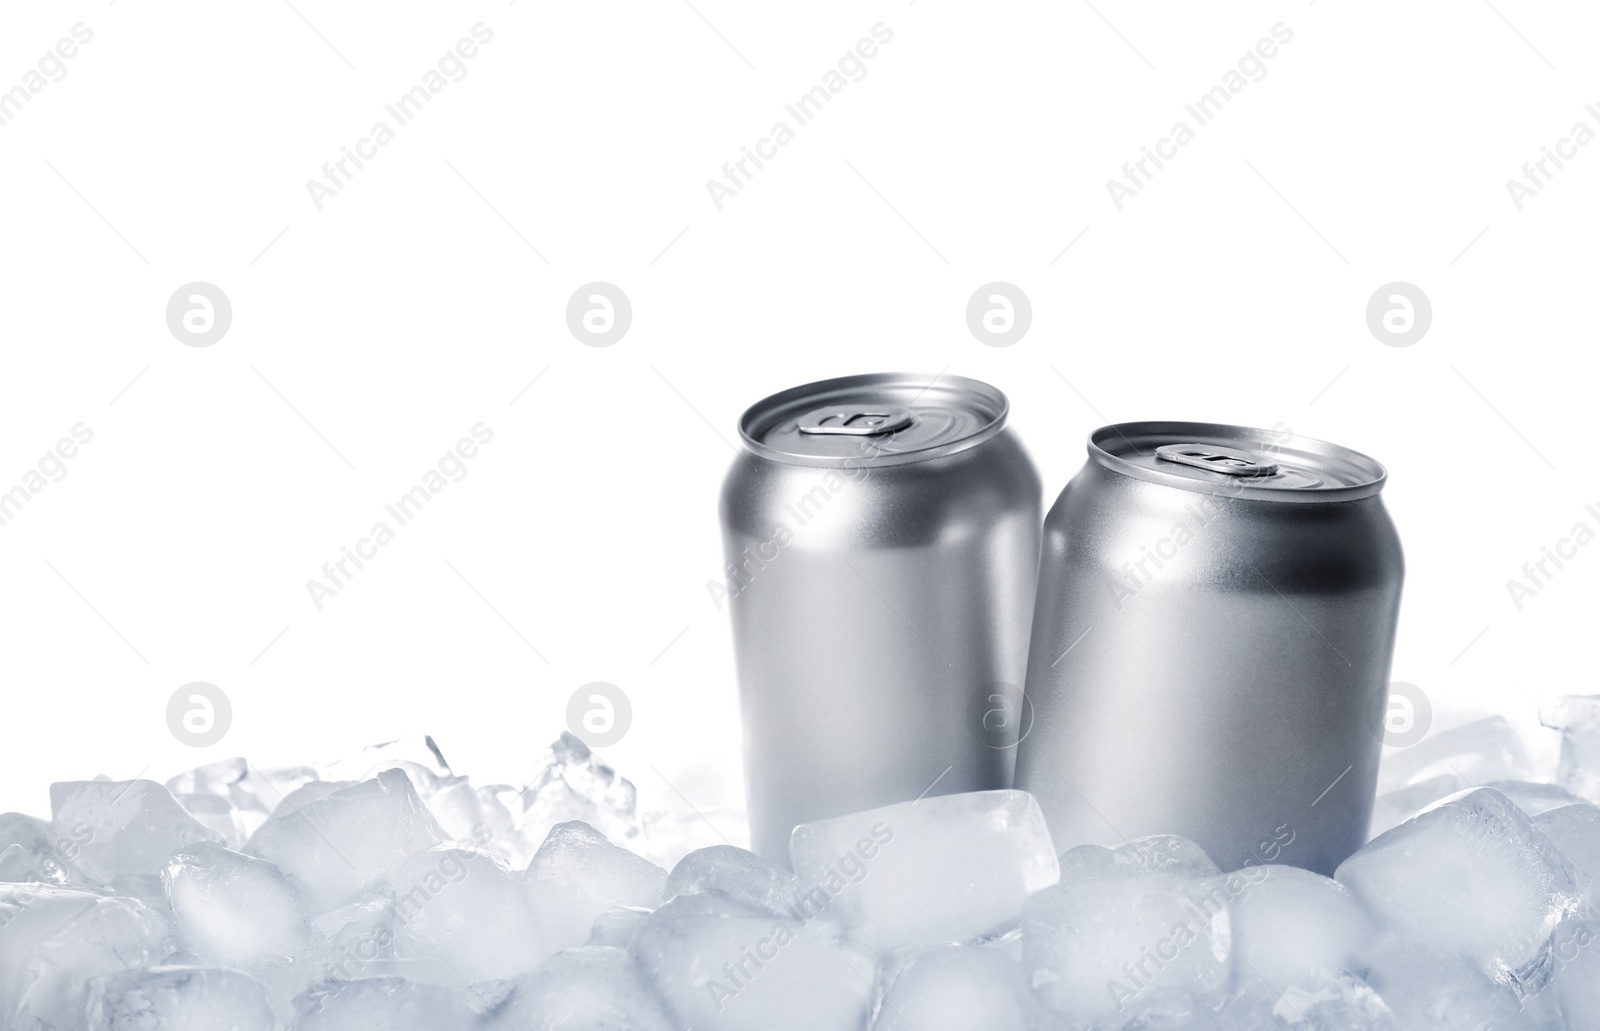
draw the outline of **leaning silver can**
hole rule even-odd
[[[1139,422],[1105,427],[1090,435],[1088,462],[1066,487],[1046,517],[1026,693],[1033,725],[1017,750],[1016,786],[1037,795],[1059,848],[1169,832],[1192,838],[1226,871],[1253,863],[1285,863],[1327,874],[1366,840],[1373,802],[1403,571],[1400,540],[1379,496],[1387,475],[1380,463],[1349,449],[1289,433],[1203,423]]]
[[[739,426],[742,447],[724,482],[720,504],[728,594],[744,730],[745,772],[753,850],[787,865],[791,830],[798,824],[936,794],[1009,787],[1013,772],[1040,539],[1041,487],[1034,465],[1006,423],[1009,402],[999,390],[978,381],[946,375],[878,374],[826,380],[774,394],[745,411]]]

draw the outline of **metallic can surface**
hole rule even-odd
[[[1199,843],[1225,871],[1256,863],[1287,863],[1327,874],[1365,841],[1373,803],[1403,569],[1399,539],[1379,496],[1386,475],[1379,463],[1351,450],[1292,434],[1202,423],[1144,422],[1105,427],[1090,436],[1088,462],[1066,487],[1046,518],[1026,691],[1034,723],[1018,749],[1016,786],[1037,795],[1059,849],[1162,833],[1180,833]]]
[[[940,793],[1006,788],[1011,781],[1039,549],[1041,486],[1032,462],[1005,423],[1009,405],[1001,392],[983,383],[952,376],[881,374],[822,381],[773,395],[750,408],[740,420],[742,450],[724,482],[720,505],[745,743],[746,780],[753,851],[787,866],[790,831],[798,824]]]

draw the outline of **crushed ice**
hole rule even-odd
[[[1600,920],[1593,905],[1600,859],[1600,697],[1569,696],[1545,705],[1540,719],[1563,736],[1556,782],[1540,783],[1519,736],[1499,717],[1464,725],[1394,754],[1383,766],[1372,841],[1329,878],[1280,864],[1222,873],[1194,842],[1168,835],[1056,853],[1033,798],[1016,790],[933,797],[799,828],[790,871],[725,842],[693,814],[638,814],[634,787],[569,734],[555,743],[529,786],[475,786],[451,769],[431,740],[383,745],[326,768],[257,769],[236,758],[157,782],[96,780],[52,785],[52,820],[0,815],[0,1026],[28,1031],[600,1031],[974,1031],[1142,1028],[1238,1029],[1525,1029],[1587,1031],[1600,1028]]]

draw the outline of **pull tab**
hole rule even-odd
[[[872,436],[894,432],[909,425],[913,418],[910,410],[896,406],[883,406],[868,408],[825,408],[814,411],[799,419],[797,427],[800,433],[822,435]]]
[[[1279,468],[1278,464],[1244,451],[1225,447],[1196,444],[1172,444],[1158,447],[1154,455],[1159,459],[1233,476],[1265,476],[1277,473]]]

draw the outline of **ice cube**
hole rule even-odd
[[[54,833],[59,840],[77,843],[76,854],[68,857],[92,879],[107,885],[120,875],[156,875],[177,848],[193,842],[220,840],[221,836],[190,816],[163,785],[149,780],[60,782],[50,785]]]
[[[1478,788],[1455,794],[1371,842],[1341,864],[1335,875],[1395,935],[1413,945],[1469,956],[1488,977],[1519,985],[1525,991],[1537,990],[1547,976],[1551,936],[1556,924],[1587,906],[1587,881],[1504,794],[1492,788]]]
[[[1220,875],[1220,870],[1199,845],[1179,835],[1160,834],[1132,840],[1114,848],[1090,844],[1076,847],[1061,854],[1059,859],[1061,879],[1111,879],[1162,873],[1186,879],[1198,879]]]
[[[666,871],[611,842],[596,829],[578,820],[555,825],[523,875],[539,921],[546,950],[553,951],[585,944],[597,917],[611,906],[653,908],[661,903],[667,876]]]
[[[791,854],[807,905],[828,909],[858,936],[868,935],[883,949],[964,942],[998,934],[1016,925],[1026,897],[1058,881],[1059,863],[1041,812],[1033,796],[1023,791],[999,790],[937,796],[799,826],[792,833]]]
[[[1258,980],[1232,998],[1218,1015],[1217,1027],[1247,1031],[1401,1031],[1397,1018],[1371,985],[1351,974],[1330,974],[1277,990]]]
[[[648,919],[633,948],[670,1007],[677,1025],[701,1031],[859,1031],[869,1017],[875,996],[876,962],[872,954],[843,939],[834,924],[822,919],[773,916],[716,895],[682,895],[662,905]]]
[[[1022,921],[1024,970],[1040,1002],[1069,1022],[1107,1028],[1127,1028],[1142,1020],[1153,1026],[1178,1026],[1196,1012],[1220,1003],[1229,978],[1231,930],[1228,897],[1217,898],[1201,884],[1163,873],[1122,879],[1070,880],[1040,892],[1027,901]]]
[[[218,795],[199,793],[174,794],[174,797],[185,811],[197,821],[217,834],[220,841],[229,848],[239,849],[248,835],[241,815],[227,798]]]
[[[165,868],[163,877],[181,945],[203,964],[253,971],[270,967],[285,967],[308,958],[313,936],[301,900],[279,869],[270,862],[236,852],[215,843],[199,843],[181,847]]]
[[[1409,784],[1378,796],[1375,803],[1368,836],[1369,841],[1416,815],[1442,798],[1473,786],[1454,773],[1444,773]]]
[[[1600,806],[1581,803],[1551,809],[1534,817],[1534,824],[1590,882],[1591,900],[1600,889]]]
[[[297,1001],[299,1012],[292,1031],[474,1031],[489,1028],[483,996],[471,988],[455,988],[407,980],[400,977],[374,977],[329,983],[310,990]]]
[[[521,790],[507,785],[480,786],[476,790],[478,811],[482,829],[482,847],[497,854],[515,869],[524,869],[543,840],[530,840],[522,830],[521,819],[522,811]]]
[[[95,978],[89,985],[88,1026],[95,1031],[274,1031],[278,1024],[265,987],[242,971],[191,966],[168,966],[127,970]]]
[[[9,855],[3,880],[34,882],[59,885],[84,884],[85,878],[67,857],[67,853],[76,854],[82,843],[73,839],[61,840],[48,822],[18,813],[0,814],[0,848]]]
[[[247,777],[249,768],[246,760],[242,757],[233,757],[202,765],[174,776],[166,781],[165,785],[174,795],[189,794],[210,794],[230,799],[235,786]]]
[[[666,1012],[665,1002],[644,975],[634,956],[623,947],[587,946],[558,952],[512,983],[505,1001],[492,1013],[488,1027],[530,1031],[682,1031],[682,1026],[673,1022]]]
[[[541,843],[555,824],[577,820],[587,823],[612,840],[632,848],[642,838],[642,826],[637,811],[637,794],[635,786],[597,756],[579,739],[564,731],[561,736],[544,754],[540,770],[518,796],[522,810],[519,824],[525,838]]]
[[[1473,959],[1453,949],[1424,946],[1392,934],[1380,936],[1368,945],[1363,963],[1366,981],[1376,989],[1405,1029],[1436,1031],[1565,1031],[1553,1010],[1559,1003],[1553,990],[1521,997],[1515,987],[1489,977]]]
[[[596,918],[586,945],[606,945],[626,948],[631,946],[650,914],[650,910],[630,907],[612,907]]]
[[[1491,716],[1431,735],[1420,742],[1392,752],[1384,757],[1379,769],[1378,792],[1385,793],[1441,774],[1456,774],[1470,786],[1501,779],[1533,780],[1534,774],[1525,743],[1505,717]]]
[[[529,971],[550,951],[542,947],[535,913],[519,880],[499,858],[482,851],[439,845],[409,857],[394,878],[396,896],[393,907],[396,924],[395,952],[398,958],[438,958],[471,983],[508,978]]]
[[[194,796],[207,795],[226,800],[231,806],[233,819],[239,824],[239,839],[224,842],[235,849],[262,824],[286,795],[308,782],[318,779],[315,770],[304,766],[264,770],[253,769],[243,758],[236,757],[207,764],[174,776],[165,785],[190,812],[203,822],[211,824],[200,812],[213,813],[216,808],[196,801]]]
[[[137,900],[54,886],[13,884],[0,886],[0,1027],[34,1029],[40,1021],[46,1029],[76,1029],[81,1026],[89,980],[95,977],[153,963],[162,955],[167,928],[154,912]]]
[[[729,845],[716,845],[692,851],[674,866],[666,882],[664,897],[669,898],[682,894],[712,893],[721,895],[773,914],[794,914],[801,901],[800,881],[786,869],[749,851]]]
[[[1600,803],[1600,695],[1587,696],[1569,695],[1542,701],[1540,705],[1540,720],[1543,725],[1562,732],[1558,777],[1558,782],[1590,802]]]
[[[394,740],[369,746],[354,755],[327,764],[326,772],[334,779],[368,780],[387,769],[403,769],[420,794],[432,779],[453,777],[453,772],[431,735]]]
[[[1559,1001],[1559,1007],[1566,1021],[1565,1028],[1570,1030],[1600,1028],[1600,921],[1589,918],[1568,920],[1558,927],[1554,936],[1555,972],[1552,979],[1551,992]]]
[[[39,871],[39,864],[35,863],[32,854],[18,844],[10,844],[0,850],[0,883],[49,883]]]
[[[445,778],[436,778],[428,790],[419,792],[449,841],[480,848],[489,846],[492,834],[483,811],[478,793],[465,776],[452,776]]]
[[[322,942],[318,952],[325,979],[350,980],[374,975],[371,969],[373,963],[395,959],[396,922],[394,909],[395,895],[392,887],[382,886],[355,901],[314,917],[311,922],[314,933]]]
[[[1232,932],[1233,982],[1236,987],[1264,986],[1272,995],[1296,987],[1319,991],[1327,989],[1332,978],[1352,968],[1361,945],[1374,933],[1372,920],[1348,888],[1334,880],[1306,870],[1282,865],[1248,866],[1226,877],[1205,882],[1207,888],[1221,887],[1227,893]]]
[[[401,770],[386,770],[372,780],[334,791],[323,798],[295,808],[286,801],[246,844],[245,852],[276,864],[308,903],[313,916],[357,899],[380,880],[393,874],[410,855],[440,842],[444,835]],[[307,784],[296,795],[313,787]]]
[[[1010,1031],[1027,1031],[1029,992],[1020,961],[993,946],[950,945],[931,948],[918,955],[894,980],[881,1005],[871,1031]]]
[[[1565,788],[1555,784],[1524,781],[1492,781],[1482,786],[1493,788],[1502,792],[1515,804],[1530,816],[1535,816],[1552,809],[1585,801]]]

